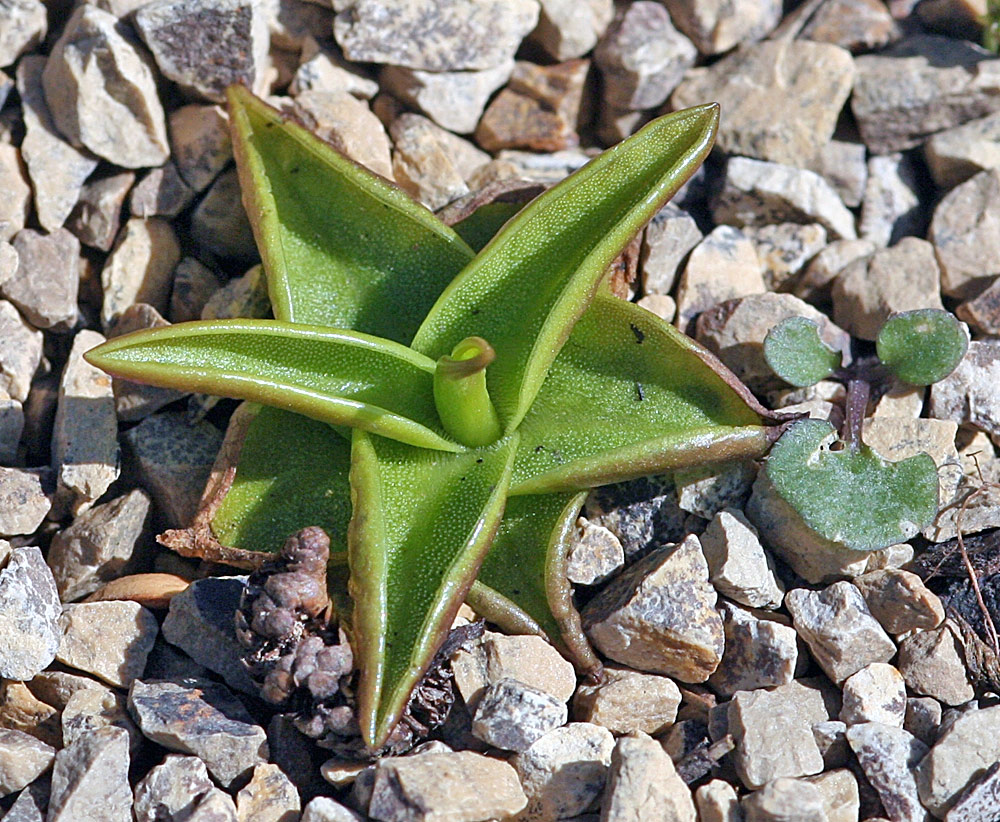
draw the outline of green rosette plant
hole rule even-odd
[[[582,633],[563,569],[574,522],[587,488],[690,465],[762,456],[774,440],[777,420],[709,353],[651,313],[611,295],[601,283],[609,266],[630,240],[701,163],[713,145],[719,108],[709,104],[661,117],[517,211],[489,241],[486,219],[465,232],[485,243],[478,254],[452,229],[387,181],[357,165],[244,90],[229,89],[231,128],[244,201],[261,253],[275,319],[193,322],[116,338],[89,352],[88,361],[120,378],[257,402],[241,413],[243,430],[235,474],[208,509],[208,529],[196,538],[218,543],[220,557],[278,550],[288,535],[309,524],[324,527],[349,569],[347,624],[359,669],[358,706],[362,735],[373,751],[385,743],[464,599],[501,626],[545,634],[587,671],[600,668]]]

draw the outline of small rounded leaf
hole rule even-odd
[[[830,376],[841,363],[841,353],[832,349],[821,340],[817,323],[800,315],[783,319],[767,333],[763,346],[764,357],[770,367],[780,378],[797,387],[810,386]]]
[[[867,446],[861,445],[856,451],[846,446],[837,450],[838,440],[835,430],[825,421],[808,419],[794,423],[773,446],[765,464],[767,478],[781,498],[791,506],[810,530],[831,543],[857,551],[875,551],[911,538],[932,521],[937,512],[938,480],[934,460],[926,454],[919,454],[895,463],[887,462]]]
[[[928,385],[943,379],[955,369],[967,350],[968,338],[962,325],[951,313],[937,309],[921,309],[895,314],[883,325],[876,340],[877,352],[880,359],[900,380],[915,385]]]

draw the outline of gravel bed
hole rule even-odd
[[[988,611],[1000,614],[1000,58],[981,48],[983,0],[622,0],[93,0],[0,0],[0,816],[7,822],[86,820],[312,822],[654,821],[749,822],[993,822],[1000,817],[1000,667],[955,541],[961,527]],[[582,513],[568,568],[588,636],[607,666],[602,682],[583,681],[544,639],[471,627],[437,673],[456,699],[444,725],[410,752],[372,763],[317,747],[293,717],[264,702],[235,633],[245,572],[183,558],[156,545],[155,534],[191,524],[236,403],[112,381],[81,357],[109,336],[194,319],[268,315],[267,293],[233,165],[223,90],[240,82],[436,212],[500,180],[553,184],[660,113],[714,100],[723,108],[717,147],[708,162],[644,231],[629,297],[703,342],[768,405],[840,424],[845,392],[833,381],[794,391],[771,374],[761,354],[767,329],[790,315],[817,320],[825,337],[868,353],[880,325],[894,311],[945,307],[967,324],[973,342],[956,372],[928,390],[896,385],[873,397],[865,442],[888,459],[928,452],[939,468],[940,515],[912,541],[847,559],[809,546],[788,552],[751,463],[678,473],[593,491]],[[350,648],[341,644],[337,663],[350,670]]]

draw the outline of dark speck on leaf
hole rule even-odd
[[[537,445],[534,449],[534,453],[539,453],[545,450],[544,446],[540,444],[541,445]]]
[[[300,168],[297,166],[292,168],[288,171],[292,174],[296,174],[300,172]]]
[[[479,464],[483,463],[483,458],[477,458],[476,461],[477,464]]]
[[[630,327],[632,331],[635,336],[637,344],[642,344],[644,340],[645,335],[643,331],[633,323],[630,323]]]
[[[635,382],[635,387],[636,397],[637,401],[642,402],[644,399],[644,389],[642,383],[638,382]]]

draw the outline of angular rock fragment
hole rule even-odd
[[[753,242],[762,265],[765,282],[770,291],[789,291],[806,264],[827,245],[826,230],[818,224],[777,223],[779,224],[744,228],[744,232]]]
[[[212,776],[227,787],[258,764],[262,764],[268,755],[264,729],[255,724],[243,705],[224,686],[204,681],[186,680],[180,683],[164,682],[144,682],[136,679],[129,693],[129,709],[145,736],[170,750],[193,754],[202,759]]]
[[[917,694],[933,697],[946,705],[960,705],[975,697],[975,691],[970,682],[964,659],[964,654],[954,624],[947,620],[940,628],[916,633],[904,639],[900,646],[898,667],[910,689]]]
[[[472,731],[475,736],[493,746],[505,750],[521,752],[546,733],[565,724],[567,717],[566,705],[550,695],[514,679],[504,678],[488,687],[480,698],[473,718]]]
[[[537,26],[528,39],[537,44],[552,58],[559,61],[580,57],[591,51],[612,20],[614,9],[612,0],[587,0],[583,4],[570,0],[540,0],[541,12]]]
[[[447,143],[442,141],[439,128],[425,118],[414,114],[403,114],[394,121],[389,130],[395,145],[392,162],[393,173],[398,184],[431,210],[437,210],[469,192],[469,188]]]
[[[1000,763],[993,763],[983,775],[968,785],[948,812],[946,818],[950,822],[977,822],[981,820],[994,819],[1000,815]]]
[[[1000,165],[1000,114],[995,113],[937,133],[924,143],[923,152],[931,175],[939,188],[948,191],[982,171]]]
[[[276,764],[262,764],[255,766],[249,783],[238,792],[236,799],[238,820],[249,822],[286,822],[291,818],[297,818],[301,807],[299,793],[293,784]]]
[[[792,616],[795,629],[808,645],[815,660],[833,681],[839,683],[873,662],[886,662],[896,654],[896,647],[871,614],[859,590],[850,583],[842,580],[820,591],[811,591],[800,587],[786,593],[785,604]]]
[[[1000,276],[977,296],[960,304],[955,311],[956,317],[968,323],[976,330],[986,335],[996,336],[1000,335]]]
[[[849,742],[868,781],[877,791],[884,807],[891,818],[900,822],[920,822],[926,818],[924,809],[918,796],[914,771],[927,752],[927,748],[923,743],[901,728],[876,722],[866,722],[849,727],[846,733]]]
[[[769,33],[781,21],[782,5],[776,0],[739,0],[724,4],[713,2],[691,2],[687,0],[666,0],[666,5],[674,22],[696,45],[700,53],[707,55],[721,54],[741,43],[758,41]]]
[[[803,779],[780,777],[768,783],[759,790],[747,796],[741,804],[745,822],[776,822],[792,812],[796,822],[822,822],[828,819],[824,798],[821,790],[813,784]]]
[[[131,822],[132,793],[128,781],[129,756],[128,745],[128,734],[120,728],[102,728],[83,735],[56,754],[52,777],[52,790],[46,819],[50,822],[75,822],[86,819],[99,819],[108,822]]]
[[[619,739],[612,754],[607,786],[602,802],[601,819],[605,822],[625,822],[630,819],[639,822],[667,819],[677,822],[695,822],[696,813],[691,791],[677,773],[673,762],[657,741],[642,733],[633,733]]]
[[[392,180],[393,176],[390,156],[391,146],[382,124],[366,103],[343,91],[307,91],[299,94],[295,101],[295,111],[314,131],[352,159],[384,177]]]
[[[595,50],[594,58],[603,78],[603,98],[606,104],[618,110],[637,110],[653,108],[662,104],[682,79],[686,70],[693,65],[698,53],[691,41],[675,29],[665,8],[658,3],[639,0],[621,9]]]
[[[191,233],[196,241],[214,254],[243,261],[254,261],[258,255],[251,227],[242,204],[236,169],[231,169],[218,175],[191,214]]]
[[[0,204],[0,241],[8,241],[23,229],[28,218],[30,208],[32,191],[28,182],[21,152],[17,147],[4,143],[0,143],[0,189],[6,193]],[[8,270],[11,266],[8,249],[6,259],[0,269],[0,285],[13,274]]]
[[[289,88],[289,94],[294,97],[304,91],[314,90],[329,91],[344,91],[362,99],[370,100],[378,94],[381,86],[358,66],[343,59],[339,51],[327,42],[318,41],[314,38],[306,37],[301,47],[300,62]]]
[[[971,710],[956,717],[916,768],[916,780],[921,802],[935,816],[942,819],[950,807],[957,802],[960,795],[975,779],[983,774],[984,764],[1000,760],[1000,705],[983,709]]]
[[[170,754],[135,786],[135,799],[133,810],[137,822],[159,822],[165,813],[168,820],[174,820],[191,811],[203,796],[214,787],[203,762],[198,757]]]
[[[62,635],[56,658],[70,667],[96,675],[113,686],[126,688],[143,673],[147,659],[159,630],[155,616],[149,610],[132,601],[108,601],[70,604],[65,606],[60,621]]]
[[[47,21],[46,6],[39,0],[6,0],[0,7],[0,67],[11,65],[23,53],[35,49],[44,38],[47,31]]]
[[[930,591],[916,574],[899,569],[888,568],[860,575],[853,582],[861,592],[872,614],[888,633],[901,634],[917,629],[935,629],[943,620],[945,615],[943,606],[938,596]]]
[[[53,48],[42,75],[46,101],[59,131],[75,145],[82,146],[116,165],[131,168],[162,165],[169,157],[165,117],[156,89],[155,74],[148,57],[124,36],[115,16],[90,4],[84,4],[76,10]]]
[[[878,0],[832,0],[821,4],[804,25],[798,36],[803,39],[838,45],[855,53],[873,51],[884,47],[899,36],[898,27],[884,4]]]
[[[138,754],[143,742],[143,737],[129,716],[124,695],[108,689],[86,688],[77,691],[69,698],[62,710],[61,718],[63,742],[64,746],[72,744],[75,740],[100,728],[115,727],[125,730],[128,734],[130,751],[133,755]]]
[[[134,17],[134,25],[150,50],[162,74],[175,82],[187,93],[217,103],[225,102],[225,90],[228,85],[237,83],[259,91],[267,63],[269,39],[267,22],[262,5],[243,0],[215,0],[209,4],[193,0],[154,0],[140,7]]]
[[[577,689],[573,701],[573,716],[575,720],[605,727],[615,734],[638,732],[653,734],[661,733],[675,721],[681,700],[681,694],[675,683],[668,677],[644,673],[630,669],[606,666],[601,684],[582,683]]]
[[[857,237],[853,216],[830,185],[815,172],[777,163],[741,157],[731,157],[727,164],[724,187],[715,199],[713,205],[713,216],[716,222],[735,226],[760,225],[784,222],[819,223],[825,227],[833,239],[853,239]]]
[[[853,61],[848,51],[830,44],[788,39],[746,45],[709,67],[692,70],[670,97],[673,109],[685,108],[709,100],[717,100],[726,114],[719,126],[718,146],[727,153],[792,166],[804,166],[831,139],[841,110],[850,93],[854,77]]]
[[[6,796],[21,790],[31,783],[50,767],[56,752],[53,747],[30,735],[19,730],[0,729],[0,796]]]
[[[135,180],[135,173],[131,171],[121,171],[89,181],[80,189],[80,195],[66,223],[67,228],[77,236],[81,243],[104,251],[110,250],[118,234],[121,222],[122,205]]]
[[[821,148],[803,167],[818,173],[831,185],[846,206],[853,208],[861,204],[867,182],[868,173],[866,148],[863,144],[833,139]]]
[[[590,522],[582,517],[577,522],[577,529],[567,561],[566,577],[574,584],[592,585],[600,582],[608,577],[624,565],[624,550],[620,542],[610,530]]]
[[[31,326],[23,319],[15,306],[6,300],[0,300],[0,389],[12,398],[21,402],[27,399],[31,381],[41,360],[42,348],[42,333]]]
[[[993,436],[1000,435],[1000,357],[1000,342],[989,340],[971,342],[966,355],[951,374],[931,387],[929,413],[932,418],[952,421],[962,425],[971,425]]]
[[[720,593],[744,605],[754,608],[780,608],[785,589],[776,575],[773,562],[761,546],[756,530],[738,509],[725,509],[714,516],[700,539],[709,569],[711,582]]]
[[[722,621],[715,609],[716,594],[708,581],[708,567],[697,538],[691,535],[678,545],[660,549],[634,564],[601,591],[585,608],[582,614],[585,631],[598,649],[611,659],[644,671],[667,674],[685,682],[702,682],[716,669],[721,658],[724,642]]]
[[[28,680],[52,663],[60,643],[59,617],[61,609],[54,579],[39,549],[35,547],[14,548],[6,567],[0,571],[0,678],[14,680]]]
[[[512,58],[521,41],[537,24],[539,12],[538,0],[448,0],[442,3],[431,0],[406,0],[390,3],[385,0],[359,0],[340,12],[334,20],[334,36],[350,61],[383,63],[430,71],[446,71],[493,68]]]
[[[793,680],[798,661],[797,637],[794,629],[774,618],[767,618],[724,601],[720,607],[725,629],[725,651],[720,664],[707,683],[720,696],[729,697],[738,692],[783,685]]]
[[[376,766],[368,813],[374,819],[384,822],[434,822],[447,819],[477,821],[514,816],[525,807],[525,795],[511,766],[506,763],[468,751],[450,753],[431,753],[415,756],[382,759]]]
[[[173,110],[168,117],[172,158],[182,179],[193,191],[200,192],[206,189],[232,158],[232,146],[228,126],[228,117],[224,109],[218,106],[191,104]]]
[[[17,84],[21,100],[26,132],[20,150],[31,179],[36,212],[40,223],[46,230],[53,231],[62,226],[73,209],[85,180],[97,166],[99,160],[88,151],[77,147],[57,128],[45,97],[42,78],[47,58],[32,55],[24,58],[18,63]]]
[[[80,244],[76,237],[64,228],[59,228],[48,235],[31,229],[21,229],[13,239],[12,244],[18,256],[19,264],[15,275],[0,285],[0,293],[17,306],[28,320],[37,328],[67,331],[75,324],[78,316],[77,298],[80,280]]]
[[[919,194],[919,171],[910,158],[899,153],[869,158],[867,180],[858,228],[859,235],[881,247],[891,246],[907,236],[923,234],[926,218],[925,209],[921,206]]]
[[[51,500],[42,488],[41,478],[38,473],[16,468],[8,468],[0,467],[0,535],[7,536],[25,535],[34,533],[50,510],[52,506]]]
[[[74,513],[80,513],[100,497],[120,473],[120,457],[117,436],[117,423],[110,377],[84,360],[82,355],[106,339],[96,332],[85,329],[77,333],[60,382],[58,403],[52,437],[52,462],[57,475],[60,495],[66,497]]]
[[[652,218],[644,231],[640,260],[642,285],[644,294],[668,295],[672,290],[678,275],[680,266],[690,252],[704,238],[696,222],[690,214],[669,203]]]
[[[10,399],[0,399],[0,465],[11,464],[17,460],[17,454],[24,427],[24,420],[23,407],[21,401]]]
[[[897,727],[903,727],[906,708],[906,690],[903,678],[897,669],[885,663],[873,663],[847,678],[843,685],[843,704],[839,718],[849,726],[867,722],[876,722]]]
[[[802,299],[817,302],[828,301],[832,284],[839,273],[851,263],[874,253],[876,246],[869,240],[858,239],[854,240],[840,240],[830,243],[812,259],[798,281],[793,287],[794,294]]]
[[[157,218],[146,219],[132,218],[127,222],[101,272],[101,279],[104,295],[101,317],[106,330],[126,308],[136,303],[148,303],[162,314],[166,313],[169,300],[172,273],[180,258],[180,246],[174,230],[167,221]]]
[[[182,179],[175,163],[169,162],[162,166],[150,170],[132,190],[130,200],[130,212],[132,216],[141,218],[160,217],[171,218],[175,217],[194,200],[195,193]]]
[[[205,306],[222,285],[220,279],[213,271],[193,257],[184,257],[174,270],[169,316],[169,320],[174,323],[200,319]]]

